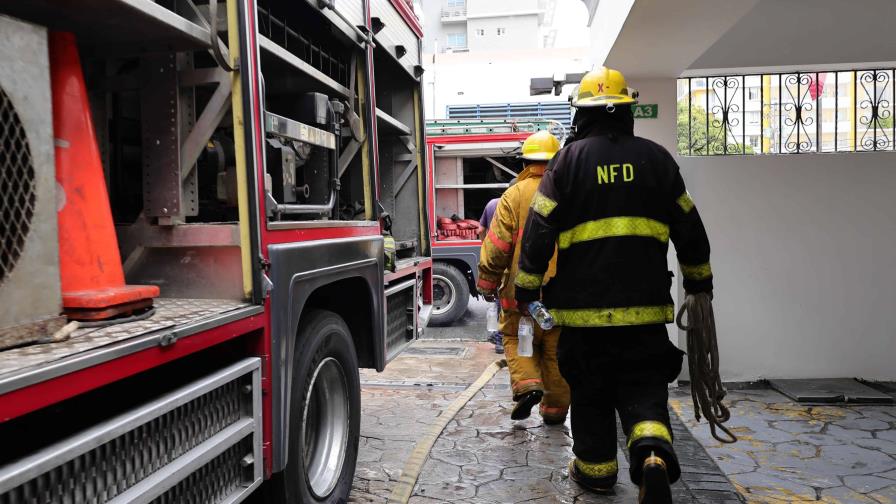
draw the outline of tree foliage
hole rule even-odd
[[[678,152],[683,155],[709,155],[726,153],[731,154],[739,154],[746,146],[746,154],[754,154],[752,146],[733,141],[729,132],[727,140],[727,152],[724,143],[726,139],[720,120],[713,114],[709,114],[707,123],[707,113],[705,109],[698,105],[692,105],[690,112],[690,136],[689,132],[689,121],[688,102],[685,98],[678,101],[677,112],[677,124]],[[708,124],[709,134],[707,138],[707,125]]]

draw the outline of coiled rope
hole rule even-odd
[[[676,317],[676,325],[687,333],[687,351],[691,393],[696,420],[700,420],[701,412],[708,422],[712,436],[721,443],[733,443],[737,441],[736,436],[723,424],[730,419],[730,411],[722,402],[726,395],[726,391],[722,383],[719,370],[719,356],[715,322],[711,294],[706,293],[688,294]],[[724,438],[716,430],[724,432],[728,437]],[[687,325],[682,321],[686,313]]]

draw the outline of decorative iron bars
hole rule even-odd
[[[896,108],[896,75],[893,68],[822,72],[803,72],[682,78],[678,80],[678,152],[683,155],[784,154],[816,152],[896,151]]]

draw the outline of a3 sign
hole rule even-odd
[[[633,115],[635,119],[656,119],[658,116],[658,104],[638,104],[633,106]]]

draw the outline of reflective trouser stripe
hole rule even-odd
[[[488,290],[493,290],[498,288],[498,282],[490,281],[480,276],[477,282],[477,286],[483,289]]]
[[[645,438],[657,438],[672,444],[672,438],[671,433],[666,425],[661,422],[652,420],[637,422],[633,427],[630,434],[627,445],[630,448],[635,441]]]
[[[693,265],[679,264],[684,277],[691,280],[703,280],[712,276],[712,271],[710,263],[703,263],[705,264]]]
[[[542,384],[542,379],[524,379],[512,384],[512,389],[514,392],[518,392],[521,390],[530,386],[538,385]]]
[[[672,323],[674,315],[674,307],[670,304],[660,306],[651,306],[612,308],[574,309],[551,309],[550,312],[553,316],[557,325],[571,327],[593,327],[616,326],[639,325],[659,323]]]
[[[522,288],[532,290],[538,289],[542,286],[543,278],[543,274],[541,275],[529,273],[520,270],[517,275],[514,282],[515,285]]]
[[[575,462],[576,467],[580,473],[590,478],[604,478],[614,476],[618,473],[618,463],[616,459],[609,461],[597,463],[587,462],[577,458],[576,457]]]
[[[539,409],[541,416],[560,417],[565,417],[568,412],[568,408],[564,407],[552,407],[546,406],[542,403]]]
[[[643,237],[654,238],[664,243],[668,242],[670,229],[666,224],[652,219],[641,217],[611,217],[582,223],[566,231],[561,232],[558,239],[558,245],[560,249],[565,249],[576,243],[612,237]]]

